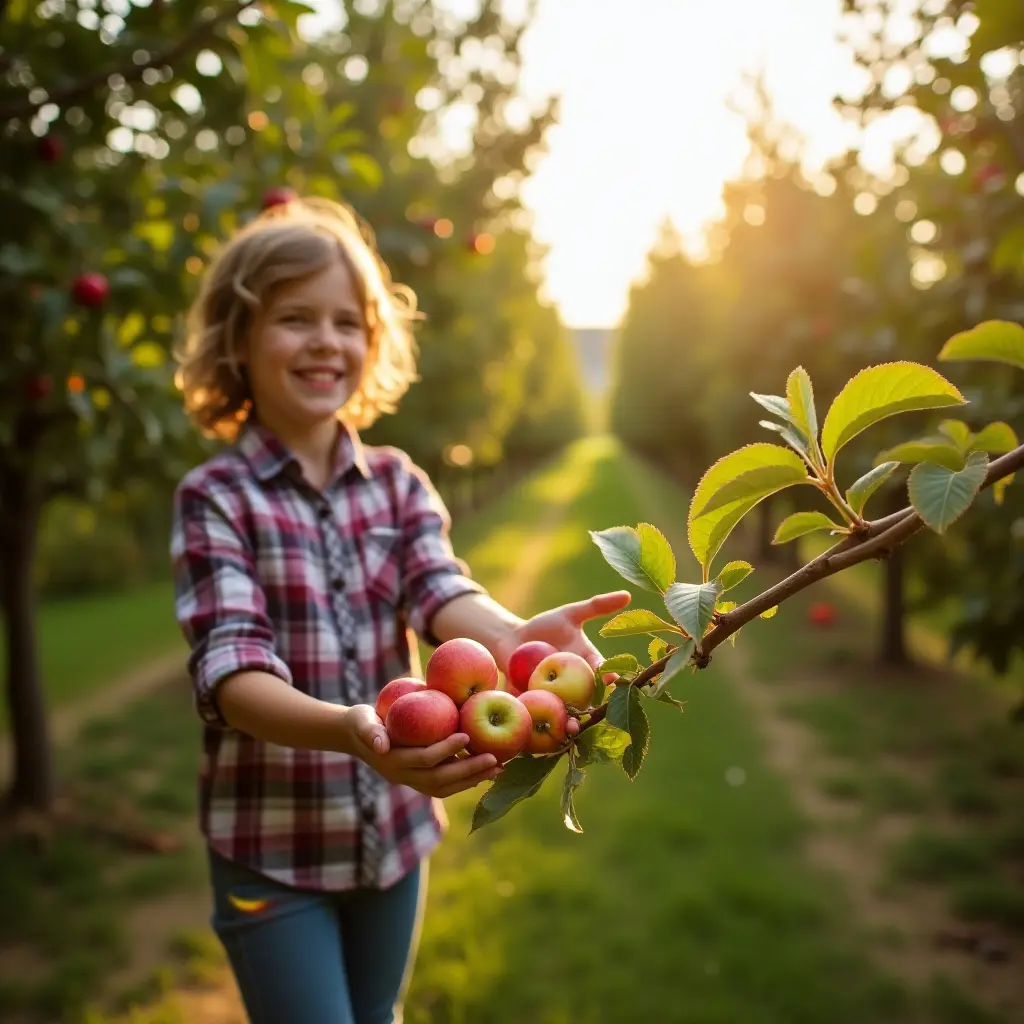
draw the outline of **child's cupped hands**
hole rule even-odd
[[[464,733],[457,732],[436,744],[425,747],[394,747],[382,722],[371,705],[356,705],[349,708],[345,718],[352,753],[367,763],[391,784],[408,786],[427,796],[444,798],[495,779],[501,770],[496,758],[491,753],[458,757],[466,748],[470,738]]]

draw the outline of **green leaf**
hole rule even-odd
[[[563,785],[561,799],[561,810],[565,827],[578,834],[583,832],[576,815],[573,803],[573,795],[585,779],[585,771],[576,764],[575,751],[570,747],[569,756],[569,766]]]
[[[643,532],[629,527],[615,527],[597,532],[591,530],[590,535],[608,563],[630,582],[645,589],[661,594],[668,584],[662,585],[667,575],[669,584],[675,572],[674,557],[668,544],[656,529],[646,524],[640,524],[645,528]],[[666,549],[668,557],[671,561],[671,572],[667,574]],[[664,541],[664,548],[658,540]]]
[[[793,419],[802,432],[813,444],[818,434],[817,420],[812,383],[806,370],[801,366],[793,370],[788,377],[786,390],[788,403]]]
[[[969,455],[966,465],[962,470],[954,471],[933,463],[920,463],[911,473],[909,479],[909,492],[912,505],[927,525],[941,534],[969,508],[985,479],[988,461],[987,455],[982,452],[974,452]]]
[[[634,609],[620,613],[600,627],[599,633],[603,637],[616,637],[655,632],[679,632],[677,627],[661,618],[653,612],[645,609]]]
[[[821,530],[837,530],[846,532],[845,527],[836,523],[823,513],[815,511],[811,512],[799,512],[789,515],[779,524],[772,541],[773,545],[784,544],[804,535]]]
[[[670,544],[661,532],[652,524],[640,523],[637,528],[641,544],[641,553],[640,558],[642,567],[662,593],[675,581],[676,567],[676,560]]]
[[[960,449],[952,444],[945,438],[928,437],[899,444],[880,453],[875,460],[879,462],[893,462],[905,464],[924,463],[933,463],[944,466],[955,472],[964,466],[964,457]]]
[[[721,592],[726,592],[742,582],[748,575],[754,571],[754,567],[746,561],[738,560],[730,562],[718,573],[717,580]]]
[[[759,618],[766,619],[770,619],[774,617],[777,613],[778,609],[778,605],[775,605],[761,613],[760,612]]]
[[[506,763],[503,770],[479,801],[474,811],[470,833],[501,818],[519,802],[536,794],[545,780],[562,756],[536,757],[521,755]]]
[[[657,698],[664,692],[669,682],[683,671],[689,663],[696,646],[692,639],[687,639],[671,656],[664,669],[655,682],[647,688],[648,696]]]
[[[712,561],[737,523],[764,498],[790,485],[808,481],[806,466],[798,455],[780,446],[761,443],[748,446],[719,460],[704,474],[690,507],[688,522],[688,539],[692,550],[707,575]],[[735,477],[745,469],[752,470],[765,467],[765,462],[780,467],[774,487],[765,486],[748,497],[738,500],[709,512],[705,507],[718,491],[730,486]]]
[[[648,749],[649,739],[649,725],[637,687],[631,686],[616,687],[609,700],[607,717],[610,724],[620,729],[629,735],[631,744],[623,751],[622,768],[632,781],[639,772]]]
[[[700,640],[711,621],[719,593],[718,584],[714,582],[703,584],[676,583],[665,593],[665,603],[672,616],[694,640]]]
[[[938,431],[946,437],[953,441],[954,445],[962,451],[966,449],[971,436],[971,432],[967,424],[960,420],[952,419],[946,419],[941,421],[938,427]]]
[[[821,440],[823,452],[830,466],[841,448],[861,432],[880,420],[902,412],[958,405],[966,401],[959,391],[934,370],[921,364],[903,361],[878,365],[861,370],[844,386],[831,405],[824,423]]]
[[[658,661],[668,653],[668,645],[661,639],[655,636],[651,641],[648,647],[648,654],[652,664]]]
[[[739,604],[735,601],[730,600],[728,601],[719,601],[716,605],[716,611],[719,615],[723,615],[734,610]]]
[[[383,176],[380,166],[372,157],[366,154],[355,152],[348,152],[345,157],[348,167],[370,191],[377,189],[383,180]]]
[[[737,501],[758,500],[791,485],[808,482],[808,471],[805,463],[796,453],[780,446],[767,443],[756,443],[744,447],[717,461],[704,475],[698,485],[691,506],[691,515],[696,518],[713,512]]]
[[[782,424],[767,420],[760,420],[759,425],[764,428],[776,432],[797,452],[810,457],[810,444],[797,429],[790,424]]]
[[[622,653],[611,657],[602,662],[597,671],[597,675],[614,674],[631,678],[639,672],[639,662],[634,655],[627,653]]]
[[[1024,326],[1008,321],[990,320],[981,323],[969,330],[957,333],[944,344],[938,355],[939,361],[964,361],[971,360],[1000,362],[1024,369]]]
[[[890,461],[879,464],[855,481],[846,492],[846,500],[857,515],[862,515],[868,500],[894,471],[900,464],[896,461]]]
[[[661,702],[664,702],[674,706],[681,712],[685,712],[685,703],[671,696],[667,691],[660,692],[656,699]]]
[[[630,744],[630,738],[627,733],[609,723],[607,719],[583,732],[573,744],[578,753],[577,764],[582,767],[587,764],[594,763],[621,766],[623,754]]]
[[[967,444],[971,449],[983,451],[994,454],[1000,454],[1008,452],[1018,447],[1019,443],[1016,433],[1010,425],[1000,420],[989,424],[976,434],[971,436]]]
[[[786,398],[780,396],[760,394],[751,391],[750,395],[756,402],[773,415],[799,428],[791,410],[789,402]]]

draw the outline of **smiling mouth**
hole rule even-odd
[[[309,371],[295,371],[294,375],[304,382],[321,388],[331,387],[344,378],[345,374],[341,371],[321,370],[313,370]]]

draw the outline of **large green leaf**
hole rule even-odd
[[[663,593],[674,578],[675,568],[674,556],[668,543],[655,527],[642,523],[639,529],[628,527],[615,527],[600,531],[591,531],[590,535],[609,564],[631,583],[657,593]]]
[[[807,438],[814,444],[818,434],[818,429],[812,382],[806,370],[801,366],[792,371],[787,381],[787,398],[792,416],[796,424]]]
[[[810,458],[810,444],[800,431],[791,424],[787,423],[779,423],[768,420],[759,420],[759,426],[777,433],[797,452]]]
[[[573,744],[578,753],[577,764],[583,766],[589,763],[597,763],[617,766],[621,766],[623,753],[630,746],[630,738],[629,734],[614,726],[607,719],[583,732]]]
[[[894,362],[866,368],[858,373],[845,385],[831,405],[822,428],[821,444],[825,458],[831,465],[839,450],[861,432],[880,420],[899,413],[962,404],[966,401],[957,388],[930,367],[910,362]]]
[[[633,609],[620,613],[601,626],[599,632],[602,637],[619,637],[644,633],[667,632],[679,633],[677,627],[661,618],[653,612],[645,609]]]
[[[538,792],[546,778],[561,759],[560,755],[543,757],[519,756],[508,762],[501,773],[484,794],[475,808],[470,832],[493,822],[504,816],[516,804]]]
[[[641,702],[641,697],[637,687],[630,685],[617,687],[609,698],[607,717],[609,723],[628,734],[630,738],[630,745],[623,751],[622,768],[632,781],[639,772],[648,749],[649,739],[649,723]]]
[[[836,523],[823,513],[816,511],[793,513],[785,518],[778,526],[772,541],[773,545],[784,544],[807,534],[822,530],[845,530],[842,525]]]
[[[756,443],[744,447],[721,458],[705,473],[698,484],[691,505],[690,514],[693,519],[710,513],[738,501],[759,500],[784,488],[808,481],[808,471],[805,463],[796,453],[784,447],[767,443]]]
[[[862,515],[867,502],[870,498],[900,464],[896,460],[879,464],[855,481],[846,492],[846,500],[857,515]]]
[[[662,672],[648,692],[651,697],[659,698],[664,692],[669,682],[686,668],[689,663],[695,648],[695,642],[691,639],[687,639],[671,656]]]
[[[720,548],[738,522],[764,498],[793,484],[808,481],[807,468],[798,455],[780,446],[759,443],[745,447],[720,459],[704,474],[691,503],[688,524],[688,539],[692,550],[706,573]],[[748,496],[708,511],[707,506],[723,488],[730,487],[737,475],[766,469],[775,474],[773,486],[768,486],[763,477],[758,479],[759,487],[754,488],[752,479],[748,480],[744,490]]]
[[[965,451],[972,435],[968,425],[961,420],[953,419],[946,419],[941,421],[938,427],[939,433],[952,441],[961,451]]]
[[[881,463],[894,462],[904,464],[911,464],[928,462],[944,466],[955,472],[964,467],[964,454],[945,436],[934,436],[906,442],[885,450],[876,457],[876,462]]]
[[[720,591],[716,582],[702,584],[676,583],[665,593],[665,603],[673,617],[694,640],[700,640],[711,621]]]
[[[724,593],[742,582],[748,575],[754,571],[754,567],[746,561],[738,560],[727,563],[719,573],[717,579],[720,591]]]
[[[909,492],[912,505],[927,525],[941,534],[968,509],[979,491],[986,475],[988,460],[984,452],[973,452],[968,458],[965,467],[957,472],[935,463],[921,463],[911,472],[909,480]]]
[[[942,361],[993,361],[1011,365],[1024,369],[1024,326],[1008,321],[989,320],[981,323],[969,330],[955,334],[944,344],[937,358]]]
[[[604,660],[597,670],[597,675],[614,674],[625,677],[631,678],[639,672],[639,662],[634,655],[627,653],[621,653]]]

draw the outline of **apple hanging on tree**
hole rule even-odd
[[[297,199],[297,193],[289,187],[285,186],[274,186],[267,189],[264,193],[262,199],[261,206],[264,211],[274,207],[287,204]]]
[[[97,308],[103,305],[109,296],[109,282],[103,274],[96,272],[86,272],[77,276],[72,285],[72,295],[75,302],[82,306],[89,308]]]

